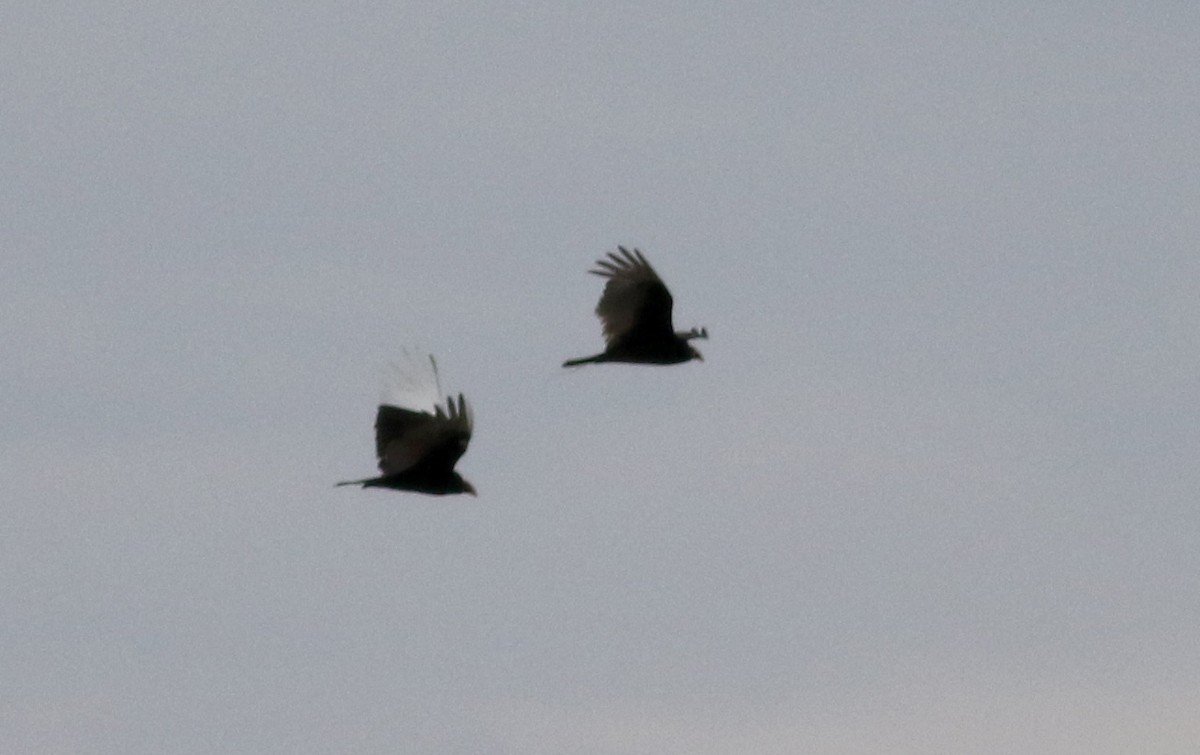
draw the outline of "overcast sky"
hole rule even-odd
[[[883,753],[1193,753],[1200,738],[1200,84],[1196,3],[527,2],[5,3],[0,14],[0,446],[4,507],[0,550],[0,751],[36,753],[502,753],[516,755]],[[465,391],[476,412],[476,435],[459,468],[481,493],[474,500],[332,486],[374,473],[372,426],[382,367],[408,346],[436,353],[446,391]],[[592,261],[618,244],[640,247],[674,291],[677,327],[708,326],[705,361],[670,367],[558,366],[601,347]]]

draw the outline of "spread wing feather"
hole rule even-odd
[[[458,399],[449,396],[445,407],[436,406],[433,413],[414,411],[384,404],[379,407],[376,420],[376,447],[380,470],[386,475],[395,474],[422,467],[432,470],[450,471],[467,449],[473,428],[473,417],[463,395],[459,394]]]
[[[673,301],[670,292],[639,250],[618,247],[619,253],[609,252],[606,259],[598,260],[591,273],[609,279],[595,311],[602,321],[604,336],[609,347],[623,340],[652,340],[673,337],[672,315]]]

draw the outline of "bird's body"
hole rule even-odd
[[[608,253],[608,259],[599,260],[591,273],[609,279],[595,311],[602,323],[607,346],[601,354],[564,361],[565,368],[588,363],[613,362],[662,365],[676,364],[704,357],[687,342],[694,338],[707,338],[707,329],[675,332],[672,323],[673,299],[668,289],[639,250],[618,247],[619,253]]]
[[[689,346],[686,341],[678,338],[672,333],[671,338],[629,339],[615,345],[596,355],[566,361],[563,366],[575,366],[588,363],[616,362],[643,364],[668,365],[682,363],[697,358],[695,349]]]
[[[473,429],[473,417],[463,395],[448,397],[445,407],[435,405],[433,413],[383,403],[378,407],[375,424],[376,448],[379,469],[383,474],[377,477],[337,483],[340,485],[360,485],[364,487],[378,487],[436,495],[467,493],[475,496],[475,489],[454,470],[454,466],[467,449]],[[431,358],[436,378],[436,365]]]
[[[432,471],[405,472],[357,481],[346,481],[337,483],[338,486],[358,484],[365,488],[370,487],[386,488],[401,491],[415,492],[433,495],[445,495],[467,493],[474,495],[473,488],[469,489],[469,484],[456,472]]]

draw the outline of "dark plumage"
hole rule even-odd
[[[606,348],[601,354],[565,361],[563,367],[599,362],[617,362],[668,365],[696,359],[703,361],[702,355],[687,342],[692,339],[709,337],[705,328],[681,332],[674,331],[672,321],[673,298],[665,285],[638,249],[631,250],[618,246],[619,253],[609,252],[606,259],[598,260],[591,273],[609,279],[595,311],[602,322]]]
[[[468,493],[475,496],[476,490],[453,469],[456,463],[466,450],[472,434],[473,417],[463,395],[459,394],[457,399],[448,396],[445,408],[435,404],[434,413],[404,408],[384,403],[379,406],[375,423],[376,451],[381,476],[361,480],[338,482],[339,486],[356,484],[365,487],[379,487],[437,495]]]

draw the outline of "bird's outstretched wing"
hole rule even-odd
[[[437,406],[433,414],[405,409],[387,404],[379,406],[375,425],[376,435],[376,449],[380,471],[386,476],[420,468],[429,471],[450,471],[467,449],[473,428],[472,414],[461,393],[456,399],[449,397],[445,408]]]
[[[430,446],[429,451],[418,465],[432,471],[451,471],[467,449],[473,430],[473,413],[460,392],[456,402],[453,396],[448,397],[445,411],[439,406],[436,411],[436,440]]]
[[[422,351],[404,348],[386,367],[382,375],[381,391],[379,403],[420,412],[433,413],[442,398],[437,366],[433,356]]]
[[[609,279],[595,311],[602,321],[604,336],[609,347],[624,340],[653,340],[673,337],[672,315],[673,301],[670,292],[639,250],[618,247],[619,253],[609,252],[606,259],[597,260],[596,268],[588,272]]]

